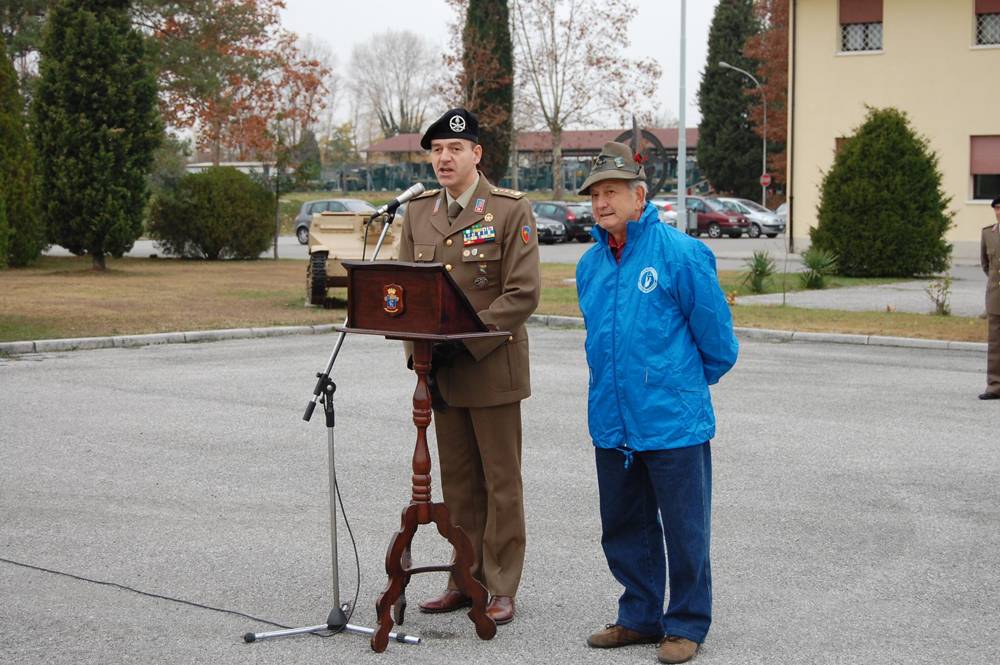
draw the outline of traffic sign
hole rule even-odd
[[[760,176],[759,182],[762,187],[766,187],[770,186],[771,182],[771,174],[765,173]]]

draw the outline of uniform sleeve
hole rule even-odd
[[[706,381],[710,385],[716,384],[723,375],[735,364],[738,354],[738,342],[734,334],[731,313],[717,278],[715,260],[709,249],[699,243],[697,250],[680,262],[673,282],[675,286],[675,296],[682,312],[687,319],[689,328],[701,356]]]
[[[477,313],[485,324],[494,326],[498,329],[512,331],[523,325],[538,306],[540,295],[539,252],[534,218],[527,200],[519,199],[513,202],[510,214],[503,227],[501,268],[500,266],[501,295],[492,301],[488,309]],[[472,356],[478,361],[506,342],[504,338],[466,340],[465,344]],[[521,231],[525,226],[529,229],[526,242]]]
[[[409,221],[412,217],[413,208],[411,205],[411,215],[405,215],[401,227],[398,261],[413,262],[413,240],[411,227]],[[412,369],[412,362],[413,346],[412,342],[404,341],[403,344],[404,355],[406,359],[408,369]]]
[[[986,241],[986,232],[981,232],[981,266],[984,273],[989,277],[989,270],[990,264]]]
[[[412,232],[409,221],[412,215],[405,215],[402,224],[400,234],[401,232],[399,251],[399,261],[413,262],[413,243]]]

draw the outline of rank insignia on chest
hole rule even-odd
[[[463,231],[463,246],[467,246],[486,243],[495,241],[496,236],[495,227],[491,225],[485,226],[480,224],[476,224]]]
[[[390,316],[396,316],[402,313],[404,309],[403,287],[396,284],[391,284],[383,286],[383,295],[384,301],[383,310]]]
[[[475,204],[474,211],[477,213],[483,213],[485,209],[485,205],[486,201],[482,198],[477,198]]]
[[[524,244],[528,244],[531,239],[532,234],[532,230],[530,225],[526,225],[521,228],[520,234]]]

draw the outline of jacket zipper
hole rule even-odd
[[[619,419],[622,425],[624,433],[624,440],[622,445],[624,449],[628,450],[629,446],[628,441],[628,431],[621,405],[621,400],[619,386],[619,378],[617,366],[617,324],[619,308],[618,305],[619,300],[621,267],[619,261],[615,259],[613,251],[609,247],[610,260],[614,261],[615,269],[615,305],[613,313],[612,333],[612,361],[614,382],[616,398],[616,402],[619,414]],[[624,255],[628,248],[627,246],[622,253],[622,259],[624,259]]]

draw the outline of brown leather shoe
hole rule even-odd
[[[486,614],[498,625],[503,625],[509,623],[514,619],[515,609],[514,599],[509,596],[493,596],[486,608]]]
[[[660,642],[657,648],[657,658],[660,663],[674,664],[687,662],[694,658],[699,648],[699,644],[688,639],[680,637],[667,635]]]
[[[605,628],[589,636],[587,640],[588,647],[597,648],[615,648],[637,644],[648,644],[655,643],[660,639],[660,635],[645,635],[616,624],[608,624]]]
[[[419,610],[423,613],[447,613],[471,606],[472,601],[460,591],[453,589],[446,589],[446,591],[439,596],[422,602],[418,604]]]

